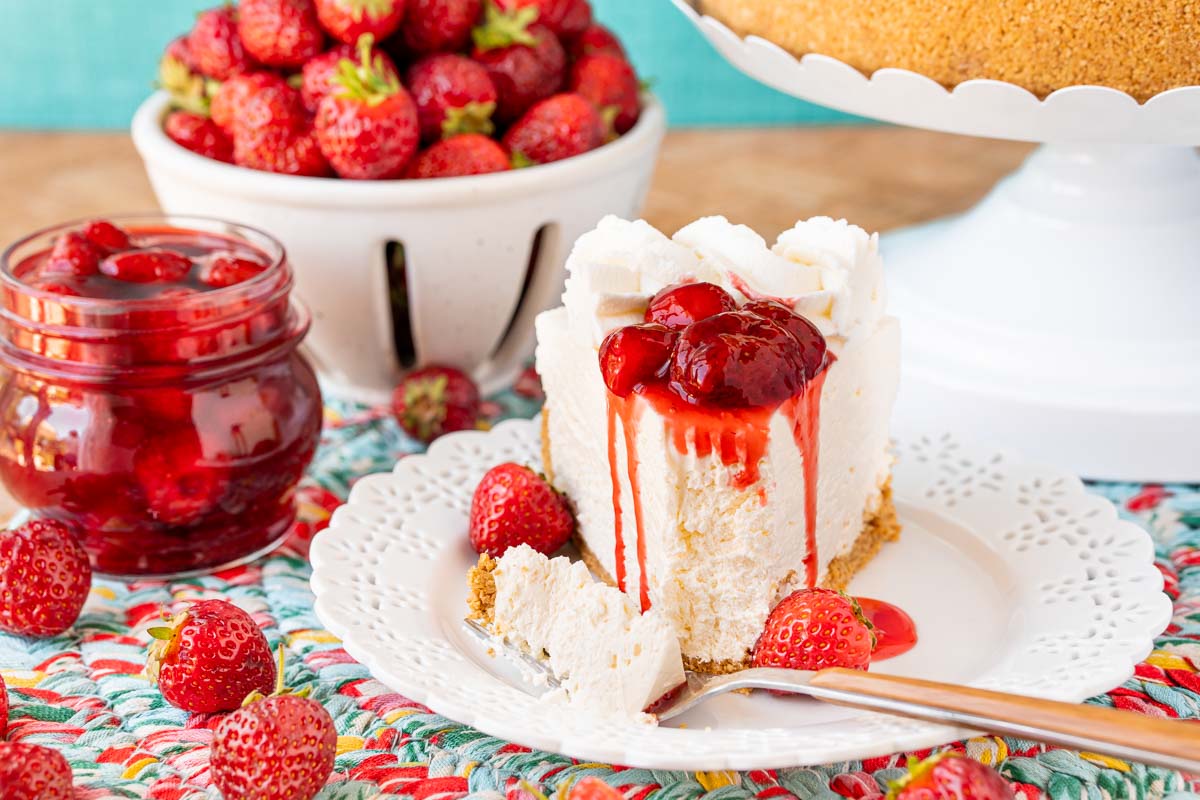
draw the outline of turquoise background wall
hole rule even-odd
[[[171,37],[189,28],[194,13],[221,0],[0,0],[0,127],[31,128],[124,128],[138,103],[149,93],[160,51]],[[745,125],[844,122],[852,118],[783,95],[742,76],[718,55],[669,0],[592,0],[598,18],[620,34],[640,72],[653,81],[654,89],[665,102],[674,125]]]

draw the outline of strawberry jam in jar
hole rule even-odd
[[[321,426],[321,399],[315,375],[297,348],[308,330],[309,314],[289,298],[293,278],[280,243],[257,230],[209,219],[172,216],[128,218],[61,226],[33,234],[8,248],[0,264],[0,364],[0,478],[14,498],[36,515],[64,521],[76,527],[96,571],[114,576],[165,577],[219,569],[268,552],[285,536],[294,518],[293,492],[315,450]]]

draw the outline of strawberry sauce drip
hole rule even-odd
[[[876,648],[872,654],[872,663],[902,655],[910,650],[916,645],[918,638],[916,626],[911,617],[901,609],[891,603],[871,598],[856,598],[864,614],[874,627],[877,640]]]
[[[644,528],[636,445],[638,423],[641,413],[641,407],[631,397],[620,399],[618,406],[625,440],[627,473],[630,484],[636,531],[636,550],[639,572],[639,590],[640,608],[643,613],[651,607],[648,590]]]
[[[818,576],[818,549],[816,536],[817,516],[817,481],[819,473],[819,442],[820,400],[827,370],[822,370],[806,387],[800,395],[785,402],[783,410],[789,417],[792,423],[794,440],[801,454],[805,495],[805,522],[806,546],[805,567],[807,588],[815,588]],[[832,362],[833,354],[828,354],[828,359]]]
[[[607,432],[608,442],[608,456],[612,489],[612,501],[614,514],[615,576],[618,588],[624,593],[626,586],[625,549],[623,534],[623,518],[617,449],[617,437],[616,428],[619,414],[617,406],[624,401],[609,392],[608,395],[607,410],[608,428]]]

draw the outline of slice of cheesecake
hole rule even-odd
[[[685,680],[677,637],[666,617],[655,612],[642,614],[632,598],[614,588],[595,581],[582,561],[573,563],[564,557],[548,558],[525,544],[508,549],[498,560],[483,554],[469,575],[469,614],[495,635],[543,660],[561,683],[569,704],[592,713],[652,719],[644,710]]]
[[[579,240],[569,260],[564,305],[537,318],[537,365],[546,393],[543,427],[544,468],[554,485],[573,499],[579,523],[577,543],[592,571],[671,623],[689,669],[721,673],[745,667],[770,609],[791,591],[811,585],[840,588],[899,530],[891,500],[888,422],[898,382],[899,329],[886,314],[877,238],[843,221],[819,218],[799,223],[769,248],[757,233],[719,218],[701,219],[669,239],[645,223],[609,218]],[[607,372],[601,368],[601,347],[606,347]]]

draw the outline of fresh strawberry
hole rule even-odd
[[[565,497],[559,493],[540,475],[526,467],[510,462],[494,467],[486,473],[474,492],[469,516],[469,538],[475,551],[499,558],[510,547],[526,544],[549,556],[567,542],[575,527],[574,517]]]
[[[502,13],[496,6],[488,4],[484,24],[473,29],[474,49],[471,56],[487,69],[498,92],[496,119],[504,125],[516,119],[536,102],[552,95],[561,89],[565,78],[566,58],[562,45],[551,29],[544,25],[533,23],[537,16],[537,8],[522,8],[510,14]]]
[[[559,25],[558,33],[564,41],[571,40],[580,35],[593,24],[593,14],[591,6],[588,0],[567,0],[566,9],[563,13],[562,20]]]
[[[604,124],[601,115],[589,101],[576,94],[560,94],[539,102],[527,111],[505,134],[503,142],[512,154],[515,162],[525,164],[544,164],[582,154],[598,147],[605,141]]]
[[[330,175],[330,166],[322,152],[314,130],[310,126],[296,131],[272,128],[262,130],[258,132],[238,135],[234,140],[234,160],[238,165],[273,173],[313,177],[322,177]]]
[[[99,270],[102,274],[123,281],[136,283],[179,282],[191,271],[192,263],[188,257],[176,251],[165,248],[153,248],[117,253],[108,257],[101,262]]]
[[[0,742],[4,739],[7,733],[8,713],[8,708],[7,689],[2,674],[0,674]]]
[[[239,114],[234,120],[234,160],[236,164],[254,169],[285,174],[312,176],[324,176],[330,172],[329,165],[321,151],[312,125],[304,108],[299,91],[285,84],[264,87],[249,95],[241,105]]]
[[[74,796],[72,771],[66,759],[57,751],[38,745],[15,742],[0,742],[0,796],[5,800],[71,800]]]
[[[480,133],[489,135],[495,130],[490,118],[496,109],[497,91],[486,69],[476,61],[456,54],[443,53],[430,56],[419,61],[410,68],[407,75],[407,85],[417,107],[422,139],[429,142],[463,133]]]
[[[41,268],[42,274],[56,276],[85,276],[94,274],[98,271],[103,252],[81,232],[69,231],[56,239],[44,264]]]
[[[618,134],[626,133],[637,121],[641,110],[639,81],[633,68],[625,59],[609,54],[584,56],[573,65],[568,86],[571,91],[590,101],[602,114],[608,128]]]
[[[446,433],[474,428],[479,418],[480,397],[476,385],[465,373],[451,367],[429,366],[410,373],[403,378],[393,392],[393,411],[402,428],[419,441],[427,443]]]
[[[416,152],[419,140],[417,109],[411,97],[396,77],[372,62],[369,48],[360,47],[360,63],[342,60],[335,80],[340,88],[320,101],[315,121],[316,136],[322,153],[341,177],[355,179],[388,179],[402,177],[407,166]]]
[[[570,41],[569,53],[572,60],[577,60],[589,55],[608,54],[627,59],[626,53],[619,39],[606,27],[598,23],[594,23],[583,30],[580,34]]]
[[[288,88],[285,80],[277,74],[269,72],[253,72],[237,75],[221,83],[211,100],[210,111],[212,120],[229,135],[233,134],[236,120],[242,115],[242,110],[246,101],[260,90],[270,87],[278,91],[283,91]]]
[[[478,20],[482,9],[482,0],[408,0],[408,10],[401,36],[408,51],[417,54],[428,54],[438,52],[463,51],[470,39],[472,29]]]
[[[249,71],[253,68],[253,62],[247,53],[238,32],[236,12],[232,6],[223,6],[200,12],[187,40],[188,48],[197,70],[209,78],[222,81],[236,74]]]
[[[505,171],[511,168],[511,159],[506,150],[494,140],[481,134],[468,133],[437,142],[419,154],[410,165],[407,177],[414,179],[440,178],[476,175]]]
[[[254,277],[262,272],[266,267],[261,262],[229,255],[218,255],[204,266],[199,275],[199,280],[210,287],[221,288],[241,283]]]
[[[82,230],[83,237],[106,253],[116,252],[130,248],[131,242],[128,233],[114,224],[105,220],[95,220],[86,224]]]
[[[317,56],[305,63],[302,72],[301,94],[304,106],[309,113],[315,114],[322,99],[340,87],[335,80],[342,60],[357,61],[359,49],[350,45],[339,45]],[[394,64],[388,55],[376,47],[370,50],[371,63],[384,74],[399,76]]]
[[[15,528],[0,531],[0,629],[15,634],[37,637],[56,636],[71,627],[77,619],[90,591],[92,574],[88,559],[74,531],[59,521],[34,519]]]
[[[238,12],[238,32],[248,53],[260,62],[269,66],[283,68],[298,68],[306,61],[322,51],[325,37],[312,0],[242,0]]]
[[[138,450],[134,463],[134,473],[140,485],[147,511],[155,519],[170,526],[181,526],[195,522],[215,507],[223,494],[225,481],[216,466],[203,464],[203,454],[197,432],[190,428],[181,428],[175,432],[145,441]]]
[[[187,37],[182,36],[170,41],[160,60],[158,72],[158,86],[170,94],[172,106],[201,114],[207,114],[209,99],[207,82],[200,72],[191,53]]]
[[[522,10],[531,10],[537,13],[532,19],[549,28],[557,35],[562,35],[561,25],[571,4],[571,0],[491,0],[500,11],[511,14]]]
[[[228,163],[233,163],[233,142],[225,131],[210,118],[185,111],[172,111],[167,117],[164,123],[164,131],[171,140],[183,147],[201,156]]]
[[[897,780],[891,782],[887,798],[891,800],[1014,800],[1015,793],[1011,785],[1001,775],[991,768],[958,752],[946,751],[932,756],[919,762],[911,758],[908,767],[908,774]]]
[[[406,0],[316,0],[316,8],[319,21],[329,34],[342,43],[354,45],[362,35],[371,35],[378,43],[391,36],[400,26],[405,16]]]
[[[153,639],[147,659],[146,674],[156,682],[165,700],[180,709],[201,714],[238,709],[252,692],[270,692],[277,679],[276,665],[269,645],[260,628],[246,611],[224,600],[207,600],[195,603],[171,619],[167,625],[148,630]]]
[[[833,667],[867,670],[876,641],[872,629],[857,601],[840,592],[824,589],[808,589],[794,592],[782,600],[770,613],[754,649],[753,664],[757,667],[776,667],[805,670],[817,670]]]
[[[324,786],[332,773],[337,745],[337,732],[332,719],[323,706],[315,700],[295,694],[277,694],[263,699],[256,699],[225,717],[214,730],[210,756],[213,782],[224,797],[242,800],[311,800]]]
[[[178,36],[169,42],[162,55],[163,60],[170,59],[179,63],[191,72],[199,72],[198,66],[190,48],[189,38],[187,34]]]
[[[595,777],[588,776],[581,779],[572,786],[566,800],[623,800],[623,794],[600,779]]]

